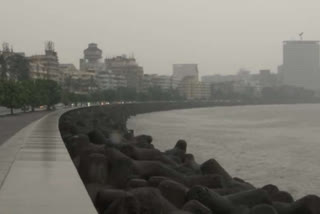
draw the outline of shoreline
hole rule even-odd
[[[226,209],[234,210],[239,208],[238,204],[230,198],[237,198],[242,201],[240,205],[245,207],[242,213],[251,212],[264,206],[263,210],[278,210],[270,213],[279,213],[278,203],[284,203],[287,207],[297,206],[305,211],[311,209],[308,200],[314,200],[320,203],[320,197],[310,196],[294,201],[290,193],[279,190],[275,185],[267,185],[262,188],[257,188],[239,178],[233,178],[216,160],[211,159],[200,165],[194,161],[193,155],[186,153],[187,142],[179,140],[173,149],[163,152],[155,149],[152,143],[152,137],[144,135],[134,136],[133,131],[127,130],[126,122],[129,117],[138,114],[147,113],[164,110],[182,109],[200,107],[213,107],[218,106],[207,103],[201,105],[193,103],[184,104],[170,103],[141,103],[137,104],[111,105],[102,107],[95,107],[72,110],[61,117],[60,122],[60,131],[66,145],[77,169],[99,213],[112,209],[118,210],[120,206],[124,207],[139,206],[146,209],[151,204],[158,200],[167,205],[157,205],[159,209],[166,209],[168,213],[174,213],[182,209],[186,213],[192,213],[193,209],[201,207],[205,210],[217,213],[223,213],[211,206],[214,203]],[[152,199],[145,199],[149,194],[157,196]],[[226,200],[229,206],[224,206],[221,200]],[[195,200],[201,204],[189,204]],[[252,197],[260,198],[257,202]],[[253,203],[252,207],[247,205]],[[169,196],[174,194],[174,198]]]

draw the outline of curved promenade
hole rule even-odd
[[[21,130],[0,147],[0,180],[1,184],[0,195],[0,214],[40,214],[44,213],[49,214],[65,213],[72,214],[78,214],[82,213],[89,214],[97,213],[78,174],[61,138],[58,126],[60,116],[68,110],[60,110],[49,114],[41,119],[34,122]]]
[[[60,134],[59,127],[59,120],[62,114],[75,110],[77,109],[66,109],[55,111],[32,123],[26,126],[0,146],[0,214],[40,214],[44,213],[49,214],[65,213],[72,214],[95,214],[97,213],[87,192],[71,159]],[[135,114],[173,109],[198,107],[213,106],[213,103],[191,103],[185,104],[177,103],[147,103],[143,104],[134,104],[122,105],[121,109],[127,111],[134,110]]]
[[[73,214],[93,214],[97,212],[75,167],[77,160],[73,163],[62,139],[59,128],[59,121],[62,134],[66,138],[79,134],[90,135],[89,131],[99,127],[109,129],[126,130],[125,126],[128,118],[133,115],[144,113],[167,110],[216,106],[215,103],[160,102],[156,103],[142,103],[119,105],[98,106],[89,108],[55,111],[24,128],[0,147],[0,214],[43,214],[58,214],[62,213]],[[156,196],[150,191],[152,176],[169,176],[173,182],[184,185],[182,193],[178,198],[182,200],[181,205],[186,206],[194,200],[200,201],[199,207],[205,206],[206,210],[210,209],[214,213],[226,213],[224,212],[216,212],[216,205],[225,209],[230,213],[245,205],[244,213],[261,213],[259,205],[267,204],[261,210],[269,209],[270,213],[299,213],[298,210],[314,214],[319,213],[320,197],[310,195],[295,201],[288,192],[279,191],[277,187],[272,185],[267,185],[261,189],[253,186],[238,178],[231,177],[215,160],[211,159],[200,165],[195,164],[195,174],[187,175],[187,171],[183,171],[185,175],[158,163],[151,162],[158,157],[132,157],[137,148],[131,145],[121,144],[124,148],[133,148],[133,150],[123,150],[119,153],[119,148],[111,148],[106,151],[104,146],[95,149],[103,149],[103,154],[96,154],[91,158],[105,158],[105,152],[110,152],[106,156],[114,167],[110,175],[116,187],[123,187],[128,184],[132,172],[136,172],[146,180],[136,179],[136,182],[143,181],[147,189],[132,190],[136,197],[142,197],[140,201],[130,201],[115,200],[116,210],[122,209],[123,205],[130,209],[131,204],[122,204],[122,202],[133,202],[143,210],[148,209],[162,211],[165,207],[172,213],[181,213],[181,207],[172,202],[162,204],[163,200],[176,200],[175,193],[175,185],[170,190],[168,195],[158,193],[157,197],[150,198],[143,196],[149,194]],[[180,141],[167,155],[182,155],[179,160],[184,165],[186,160],[186,142]],[[85,177],[87,172],[94,177],[106,175],[99,172],[100,168],[95,166],[91,169],[88,161],[81,162],[86,170],[79,174]],[[93,144],[89,140],[87,145],[100,144],[99,140],[103,140],[103,144],[108,144],[104,137],[100,139],[98,135],[91,135]],[[284,207],[276,207],[274,203],[285,203],[286,207],[285,212],[276,212]],[[138,146],[143,140],[139,143],[137,135],[131,143]],[[119,163],[130,163],[129,171],[127,164],[119,170]],[[101,196],[104,206],[111,204]],[[159,203],[159,209],[150,206],[155,202]],[[160,158],[165,155],[157,150],[150,150],[158,153]],[[64,119],[60,120],[61,115],[67,112]],[[164,192],[167,187],[165,182],[162,186]],[[215,187],[217,192],[207,189]],[[192,157],[190,165],[193,171]],[[169,159],[160,159],[168,163]],[[219,203],[226,199],[228,203]],[[128,157],[122,153],[129,152]],[[150,202],[144,203],[146,197]],[[84,154],[83,160],[88,160]],[[274,196],[272,190],[277,190]],[[97,168],[99,173],[95,175]],[[225,197],[223,191],[227,191]],[[91,152],[95,153],[94,147]],[[277,193],[281,194],[279,199]],[[81,147],[82,144],[75,144]],[[97,162],[92,162],[94,166]],[[105,207],[101,207],[103,212]],[[123,134],[131,134],[127,132]]]

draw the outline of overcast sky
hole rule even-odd
[[[144,67],[145,73],[171,74],[173,63],[199,63],[200,75],[217,74],[228,74],[235,73],[241,68],[246,68],[256,73],[260,69],[270,69],[275,72],[277,67],[282,61],[282,40],[298,39],[298,33],[305,32],[304,39],[320,40],[320,0],[314,0],[0,0],[0,42],[8,42],[13,45],[15,51],[24,51],[28,55],[39,54],[44,51],[44,41],[53,40],[61,63],[74,63],[78,68],[79,60],[83,55],[83,51],[90,42],[96,42],[103,51],[103,57],[134,53],[139,63]]]

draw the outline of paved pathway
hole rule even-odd
[[[58,126],[60,115],[67,110],[60,110],[51,113],[37,121],[32,123],[21,130],[3,144],[0,148],[0,213],[7,214],[43,214],[41,213],[52,214],[64,213],[71,214],[95,214],[97,213],[81,180],[64,144],[61,138]]]
[[[48,111],[38,111],[40,112],[35,112],[23,113],[14,115],[0,116],[0,145],[1,145],[16,133],[23,128],[32,122],[37,120],[44,116],[44,115],[48,114]]]

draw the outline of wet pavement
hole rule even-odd
[[[60,136],[58,128],[58,119],[64,110],[51,113],[47,116],[27,126],[0,147],[0,177],[2,175],[2,183],[0,191],[0,213],[21,214],[19,213],[30,214],[44,213],[49,214],[63,213],[74,214],[84,213],[86,214],[97,213],[76,170]]]
[[[31,112],[18,114],[12,115],[0,116],[0,145],[2,144],[20,130],[32,122],[35,121],[48,114],[48,111],[40,111],[36,112]]]

